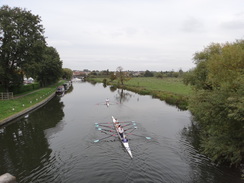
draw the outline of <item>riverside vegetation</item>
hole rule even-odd
[[[223,44],[213,43],[200,52],[195,53],[194,59],[197,66],[185,75],[184,82],[193,86],[195,91],[190,98],[189,105],[189,109],[192,113],[196,122],[195,125],[199,135],[200,141],[200,147],[203,153],[205,154],[217,163],[226,164],[230,166],[238,166],[244,163],[244,40],[237,40],[236,42]]]
[[[65,82],[64,81],[60,81],[59,83],[52,85],[48,87],[42,88],[36,90],[30,91],[25,92],[15,96],[15,98],[10,100],[0,100],[0,121],[24,110],[36,104],[45,99],[49,96],[53,94],[56,90],[57,86],[61,85]]]
[[[150,95],[153,97],[161,99],[159,100],[163,100],[167,103],[171,105],[176,105],[179,109],[183,110],[187,110],[188,100],[189,96],[191,95],[192,91],[191,87],[189,86],[184,85],[182,78],[165,78],[161,79],[153,77],[133,77],[122,85],[116,80],[112,81],[109,81],[109,77],[107,76],[101,76],[99,77],[91,77],[87,79],[90,81],[101,82],[105,84],[106,85],[111,85],[114,87],[122,88],[139,94],[146,95]]]
[[[29,95],[6,101],[0,101],[0,120],[4,119],[26,108],[31,106],[54,92],[56,88],[55,84],[62,78],[71,79],[72,75],[72,71],[69,69],[62,69],[62,62],[56,49],[47,44],[43,26],[40,24],[41,20],[40,16],[31,14],[31,11],[16,7],[12,8],[5,5],[0,8],[0,92],[13,92],[15,96],[19,93],[27,92],[28,90]],[[36,84],[27,85],[23,86],[24,78],[28,78],[31,77],[35,80]],[[30,90],[35,90],[41,87],[41,89],[30,94]]]

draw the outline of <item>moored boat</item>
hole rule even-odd
[[[65,92],[65,89],[63,85],[62,86],[58,86],[56,90],[56,94],[61,94]]]

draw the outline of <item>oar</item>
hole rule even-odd
[[[109,133],[105,131],[101,130],[100,132],[108,135],[111,135],[110,131]]]
[[[136,124],[136,122],[134,121],[121,121],[123,122],[117,121],[120,123],[131,123]]]
[[[134,127],[131,127],[127,129],[123,130],[126,131],[127,131],[131,129],[137,129],[137,126],[132,126]]]
[[[103,140],[112,136],[115,136],[115,134],[111,134],[113,135],[110,135],[106,137],[99,139],[93,141],[96,143],[100,141]]]
[[[102,133],[106,134],[111,134],[111,132],[114,133],[116,132],[113,130],[109,130],[98,128],[98,130]],[[109,132],[110,133],[108,133],[108,132]]]
[[[108,128],[114,128],[111,126],[109,126],[96,124],[95,126],[98,127],[100,126]]]
[[[130,123],[122,126],[123,127],[130,126],[131,125],[136,126],[136,124],[135,123],[131,124]]]
[[[116,132],[114,130],[110,130],[98,128],[99,131],[103,131],[112,132]]]
[[[128,135],[132,135],[140,137],[144,137],[149,140],[150,139],[152,138],[150,137],[149,137],[138,135],[130,133],[126,134]]]
[[[132,130],[127,133],[128,134],[129,134],[133,132],[133,131],[137,129],[136,128],[132,129],[128,129],[124,131]]]
[[[112,124],[114,122],[108,122],[104,123],[95,123],[95,125],[106,124]]]
[[[106,101],[105,102],[101,102],[95,104],[97,105],[106,105]],[[108,103],[109,103],[109,102],[108,101]]]

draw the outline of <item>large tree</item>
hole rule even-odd
[[[0,9],[0,66],[1,70],[0,75],[0,81],[6,91],[9,91],[10,84],[15,85],[19,85],[23,83],[23,75],[30,73],[34,71],[30,66],[40,61],[42,53],[42,51],[45,47],[44,29],[42,25],[40,24],[41,20],[39,16],[33,14],[29,11],[19,8],[11,8],[7,6],[2,6]]]
[[[45,86],[56,82],[60,79],[63,74],[62,66],[62,62],[56,49],[52,47],[46,47],[44,53],[43,58],[40,64],[39,71],[37,74],[37,80],[40,82],[41,86]]]
[[[197,65],[196,68],[188,73],[185,78],[185,83],[188,83],[194,86],[196,92],[192,98],[189,107],[197,122],[200,129],[201,143],[200,145],[204,153],[208,155],[215,161],[221,163],[228,163],[231,165],[237,165],[244,162],[244,83],[244,40],[240,40],[233,43],[217,44],[212,44],[202,51],[195,54],[194,59]]]

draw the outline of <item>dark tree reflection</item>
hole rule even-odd
[[[44,159],[48,159],[52,150],[50,148],[44,132],[46,129],[54,127],[61,121],[64,116],[63,108],[64,104],[60,102],[60,98],[55,97],[44,106],[35,111],[31,113],[27,119],[23,118],[16,120],[10,124],[0,128],[0,142],[1,146],[0,151],[0,175],[8,172],[19,178],[28,176],[33,169],[44,166],[42,163]],[[21,170],[23,172],[20,174]]]
[[[119,89],[117,90],[118,94],[117,96],[116,94],[116,100],[120,103],[122,103],[126,101],[129,101],[132,96],[129,92],[125,92],[127,91],[123,89]]]

